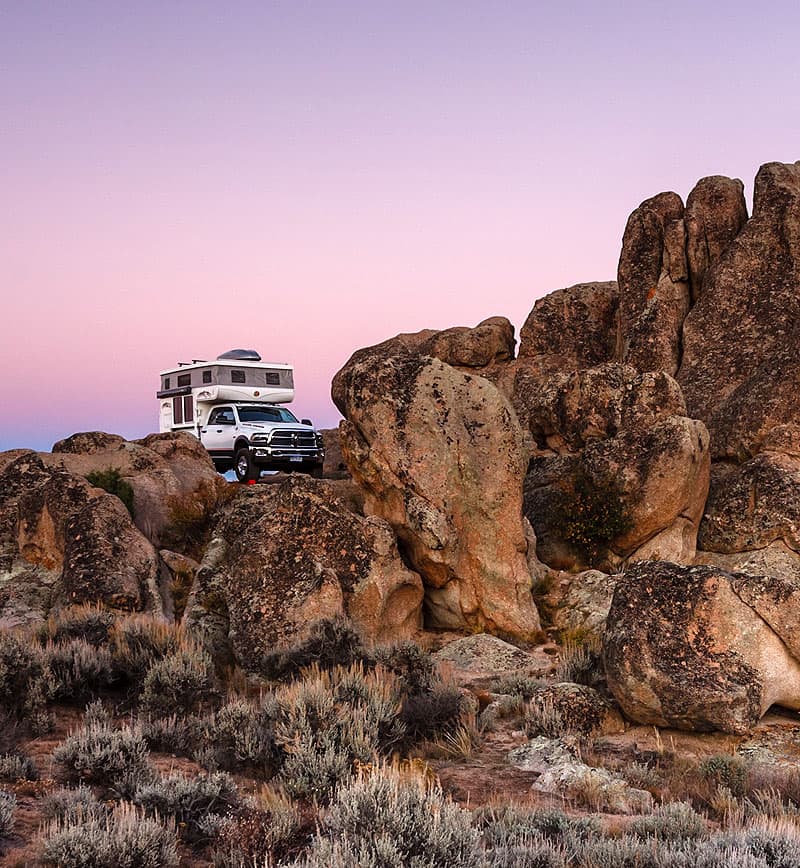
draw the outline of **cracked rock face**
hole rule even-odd
[[[357,352],[333,380],[332,395],[345,420],[340,427],[343,452],[352,474],[365,493],[365,512],[386,519],[397,534],[404,556],[424,580],[427,624],[437,627],[479,629],[530,640],[539,629],[539,619],[531,597],[531,576],[526,558],[527,544],[522,518],[522,481],[529,456],[521,428],[507,399],[490,381],[408,348],[401,337]]]
[[[96,601],[123,611],[147,611],[164,614],[159,588],[159,562],[155,550],[134,525],[120,499],[91,487],[84,479],[57,468],[48,467],[37,453],[23,450],[0,453],[0,625],[11,626],[42,619],[55,607]]]
[[[381,519],[357,516],[335,497],[327,483],[293,474],[277,485],[247,487],[224,511],[197,574],[184,621],[193,629],[200,631],[217,660],[229,655],[245,668],[257,669],[266,650],[302,637],[314,621],[346,614],[368,639],[383,642],[412,637],[420,625],[423,590],[420,578],[402,563],[391,528]]]
[[[692,730],[744,733],[751,729],[773,703],[794,709],[800,708],[800,663],[796,657],[800,588],[794,581],[730,573],[718,567],[702,566],[688,567],[666,562],[641,562],[633,565],[618,579],[606,626],[603,647],[608,686],[628,719],[642,723]]]

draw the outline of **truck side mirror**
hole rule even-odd
[[[302,419],[300,424],[307,425],[313,427],[313,423],[312,420],[308,419]]]

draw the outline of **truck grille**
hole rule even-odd
[[[286,431],[278,431],[272,433],[270,440],[270,444],[273,448],[288,449],[312,449],[316,447],[316,440],[313,432]]]

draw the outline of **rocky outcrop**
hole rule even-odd
[[[728,572],[718,567],[704,566],[686,567],[670,563],[645,562],[633,565],[618,580],[604,635],[604,660],[608,685],[627,718],[642,723],[696,730],[719,730],[735,733],[748,732],[773,703],[800,709],[800,663],[797,658],[796,626],[800,617],[800,585],[793,581]]]
[[[207,452],[196,438],[186,433],[152,434],[140,441],[127,441],[120,436],[100,432],[82,432],[54,444],[52,453],[40,453],[41,459],[50,466],[63,468],[72,474],[83,476],[95,472],[114,470],[133,488],[133,514],[136,525],[154,545],[160,545],[165,529],[172,519],[172,512],[176,505],[183,510],[212,508],[216,501],[218,493],[226,484],[216,472]]]
[[[557,719],[565,732],[583,735],[606,735],[624,731],[624,722],[618,710],[612,706],[598,690],[585,685],[566,682],[545,685],[534,692],[528,704],[529,714],[532,712],[537,719],[547,719],[549,723]]]
[[[36,452],[19,450],[0,455],[0,623],[8,626],[44,618],[53,607],[88,602],[98,602],[119,610],[164,613],[159,586],[160,575],[158,558],[152,546],[135,527],[126,509],[118,498],[91,487],[83,478],[47,465]]]
[[[542,454],[532,459],[524,485],[524,510],[536,533],[538,558],[554,568],[574,570],[607,563],[613,565],[623,558],[655,556],[690,563],[695,555],[697,531],[707,493],[710,461],[708,435],[702,423],[686,418],[681,391],[673,379],[663,372],[638,373],[633,367],[610,364],[542,382],[529,404],[529,424]],[[578,545],[583,525],[588,535],[594,534],[601,545],[597,551]]]
[[[562,635],[582,636],[586,639],[598,641],[602,638],[617,579],[595,569],[584,572],[575,574],[563,573],[553,582],[554,586],[547,595],[547,603],[551,613],[550,620],[553,627],[560,631]]]
[[[762,439],[777,425],[800,423],[800,406],[796,398],[800,384],[800,373],[796,361],[800,336],[800,164],[769,163],[761,167],[755,179],[753,214],[704,277],[700,297],[684,322],[683,358],[678,377],[685,393],[690,415],[704,420],[711,432],[714,456],[739,458],[758,453]]]
[[[490,381],[408,348],[400,338],[357,352],[333,380],[332,396],[346,420],[340,427],[342,448],[353,477],[365,492],[365,512],[385,518],[396,532],[405,557],[424,579],[427,620],[431,626],[487,630],[523,639],[533,638],[540,626],[531,595],[531,578],[526,559],[527,544],[522,520],[521,483],[529,457],[521,428],[509,403]]]
[[[228,653],[244,668],[257,669],[265,651],[303,636],[312,622],[346,614],[370,641],[392,641],[412,636],[421,624],[422,584],[419,576],[402,564],[391,528],[382,519],[360,517],[347,510],[323,482],[292,474],[278,484],[248,487],[224,510],[198,572],[185,619],[189,627],[203,636],[219,661]]]

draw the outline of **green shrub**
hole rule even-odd
[[[207,747],[205,759],[211,766],[232,771],[249,771],[262,776],[272,776],[280,764],[280,754],[275,737],[275,728],[279,710],[277,701],[271,696],[267,696],[257,705],[241,699],[235,699],[225,704],[215,713],[202,720],[202,741]]]
[[[426,785],[421,781],[402,781],[397,773],[388,768],[377,768],[367,775],[340,788],[323,820],[320,831],[312,844],[306,865],[418,865],[427,868],[471,868],[479,861],[478,832],[472,827],[470,814],[445,798],[440,789]]]
[[[145,809],[148,814],[174,818],[183,836],[191,840],[202,838],[201,825],[209,814],[225,814],[238,805],[237,787],[232,778],[223,772],[189,778],[178,773],[146,783],[137,789],[133,801]]]
[[[598,560],[613,540],[627,532],[632,526],[632,520],[620,484],[614,478],[594,479],[584,471],[577,476],[571,489],[562,492],[555,506],[556,520],[561,529],[562,537],[592,563]]]
[[[104,725],[89,725],[71,735],[53,751],[53,760],[62,770],[68,780],[79,780],[114,789],[134,787],[152,776],[147,745],[140,731],[126,726],[119,729],[113,729]]]
[[[684,802],[673,802],[656,807],[652,814],[635,819],[629,826],[628,831],[631,835],[641,838],[656,838],[667,841],[696,839],[707,835],[707,828],[704,819],[688,804]]]
[[[281,780],[289,796],[327,801],[337,785],[349,779],[356,763],[369,764],[381,755],[385,755],[404,738],[405,728],[399,716],[401,689],[396,677],[381,669],[366,673],[359,663],[350,667],[324,671],[312,666],[303,680],[283,687],[276,695],[278,710],[275,738],[282,755]]]
[[[718,787],[726,787],[736,798],[745,794],[748,775],[748,766],[740,757],[727,754],[718,754],[710,757],[701,763],[698,769],[700,776]]]
[[[82,639],[72,639],[67,641],[47,644],[44,653],[52,679],[51,697],[61,702],[72,704],[84,704],[86,700],[95,697],[110,686],[113,680],[113,669],[110,649],[103,647],[96,647]]]
[[[38,771],[34,762],[30,757],[20,752],[0,755],[0,780],[8,782],[13,782],[23,780],[30,781],[34,781],[39,779]]]
[[[217,696],[216,681],[212,660],[206,652],[192,647],[181,649],[153,664],[146,674],[140,701],[142,709],[153,714],[168,714],[178,709],[188,712],[195,710],[202,704],[209,702]]]
[[[97,648],[106,645],[109,641],[116,618],[114,614],[98,605],[86,604],[66,608],[48,618],[47,622],[36,629],[36,636],[41,644],[67,642],[71,640],[80,639]]]
[[[297,643],[266,654],[262,661],[262,672],[270,679],[283,681],[296,678],[304,668],[314,665],[321,670],[328,670],[338,667],[346,667],[358,661],[368,667],[373,661],[372,656],[366,648],[360,635],[350,622],[342,618],[332,618],[319,621],[311,626],[308,637]]]
[[[170,868],[178,865],[177,840],[174,828],[156,819],[147,817],[129,804],[122,803],[108,817],[72,815],[49,821],[42,834],[40,857],[42,864],[56,868],[100,868],[104,866],[123,866],[127,868]]]
[[[96,815],[104,817],[110,813],[111,808],[107,803],[98,801],[91,789],[83,784],[79,784],[77,788],[63,788],[55,791],[46,796],[42,804],[42,813],[45,820],[68,818],[78,819],[92,815]]]
[[[14,814],[16,806],[16,797],[12,794],[0,789],[0,839],[8,837],[12,832],[14,825]]]
[[[137,724],[149,748],[154,751],[184,756],[192,756],[200,745],[203,731],[203,722],[199,717],[192,715],[174,714],[167,717],[160,717],[140,716],[137,720]]]
[[[117,497],[122,501],[131,517],[134,517],[134,492],[132,487],[122,476],[119,470],[109,467],[109,469],[89,472],[85,477],[92,486],[100,488]]]

